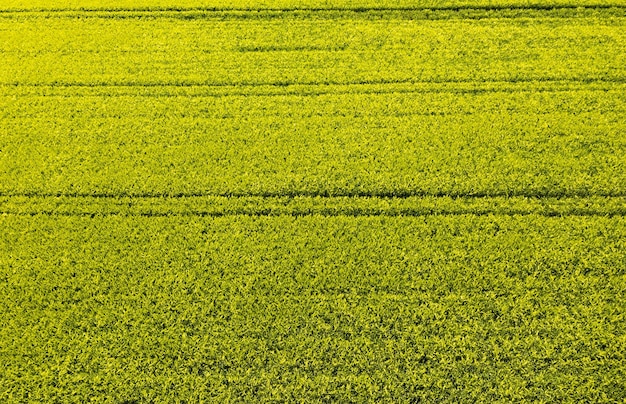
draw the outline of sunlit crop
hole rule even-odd
[[[0,402],[307,402],[621,402],[626,400],[626,177],[626,1],[520,0],[151,0],[0,0]]]

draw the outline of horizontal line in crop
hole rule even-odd
[[[589,6],[561,5],[545,6],[522,5],[494,6],[481,7],[464,6],[450,7],[332,7],[308,8],[304,7],[282,8],[204,8],[200,7],[111,8],[66,8],[12,9],[0,10],[0,18],[55,18],[144,19],[164,18],[189,20],[202,19],[234,19],[249,20],[282,19],[395,19],[422,20],[471,19],[518,18],[571,18],[604,16],[605,17],[626,17],[626,5],[599,5]]]
[[[37,12],[65,12],[70,11],[93,12],[115,11],[120,12],[129,11],[152,12],[161,12],[168,11],[173,12],[196,11],[218,12],[223,11],[281,11],[285,12],[300,11],[311,11],[315,12],[332,11],[348,11],[359,12],[382,11],[410,11],[419,10],[448,11],[471,10],[525,10],[529,9],[538,10],[573,9],[600,9],[619,8],[626,9],[624,4],[591,4],[581,6],[575,2],[569,4],[552,5],[546,4],[509,4],[481,6],[472,5],[444,6],[406,6],[394,7],[388,6],[378,7],[374,6],[338,7],[331,6],[327,7],[178,7],[174,6],[154,7],[80,7],[74,8],[70,7],[60,8],[11,8],[0,10],[0,13]]]
[[[619,197],[590,196],[586,197],[479,197],[475,196],[379,197],[362,196],[348,197],[293,196],[259,197],[250,196],[240,197],[212,196],[159,197],[153,196],[64,196],[22,196],[0,197],[0,214],[28,216],[44,215],[63,216],[85,216],[89,217],[118,215],[125,216],[201,216],[214,217],[243,215],[248,216],[418,216],[439,215],[537,215],[549,217],[558,216],[600,216],[609,217],[626,216],[626,199]]]
[[[412,85],[461,85],[465,84],[484,85],[508,85],[522,83],[535,85],[546,84],[562,85],[571,84],[621,84],[626,83],[626,77],[583,77],[568,79],[555,79],[550,77],[540,78],[521,77],[508,80],[465,80],[461,79],[447,80],[436,80],[424,81],[408,79],[384,79],[349,81],[344,82],[331,80],[320,82],[292,81],[258,82],[213,82],[191,81],[167,82],[141,82],[137,81],[103,82],[57,81],[48,83],[42,82],[0,82],[0,87],[124,87],[253,87],[265,87],[276,88],[306,86],[336,86],[395,85],[403,84]]]
[[[625,83],[607,82],[549,81],[527,82],[457,82],[443,83],[427,82],[376,84],[295,84],[287,86],[257,85],[251,86],[198,84],[185,86],[164,84],[160,86],[119,86],[99,85],[86,86],[29,84],[5,85],[0,88],[0,97],[28,96],[65,97],[115,97],[130,96],[153,97],[264,97],[299,96],[379,94],[455,93],[462,94],[537,92],[563,92],[586,91],[621,92],[626,90]]]
[[[568,212],[564,213],[556,212],[509,211],[505,212],[483,211],[438,211],[430,212],[405,210],[390,212],[365,212],[335,211],[272,213],[257,211],[250,212],[246,211],[238,212],[205,212],[199,211],[177,212],[144,212],[128,213],[106,212],[91,213],[79,212],[59,212],[47,211],[20,213],[6,212],[0,211],[0,215],[15,216],[50,216],[83,217],[130,216],[153,217],[182,217],[186,216],[197,217],[226,217],[233,216],[266,217],[288,216],[297,217],[313,216],[330,217],[374,217],[378,216],[389,217],[413,217],[436,216],[527,216],[531,215],[549,217],[626,217],[626,212],[604,212],[598,211]]]
[[[58,193],[52,192],[0,193],[0,198],[86,198],[105,199],[128,198],[166,199],[187,198],[289,198],[353,198],[386,199],[431,198],[474,199],[501,198],[531,198],[536,199],[549,198],[561,199],[566,198],[588,198],[592,197],[609,198],[626,198],[626,190],[608,190],[604,192],[591,192],[583,190],[564,191],[558,190],[539,193],[535,192],[514,191],[508,192],[478,192],[472,193],[462,192],[456,193],[448,192],[436,193],[398,190],[387,192],[335,192],[327,191],[293,192],[286,191],[282,192],[238,193],[206,193],[200,192],[178,193],[169,193],[149,192],[135,193],[128,191],[112,192]]]

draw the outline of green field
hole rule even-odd
[[[0,403],[385,402],[626,402],[626,1],[553,0],[0,0]]]

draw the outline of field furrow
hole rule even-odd
[[[3,11],[22,10],[108,10],[164,9],[178,11],[189,9],[201,9],[216,10],[227,9],[244,10],[285,9],[289,10],[298,9],[313,9],[317,10],[338,9],[354,9],[359,10],[378,9],[453,9],[478,8],[495,9],[508,8],[512,9],[529,8],[548,10],[554,8],[575,8],[582,7],[603,8],[626,5],[624,0],[218,0],[217,0],[3,0],[2,7]]]

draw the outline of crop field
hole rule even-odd
[[[626,0],[0,0],[0,403],[397,402],[573,402],[626,403]]]

